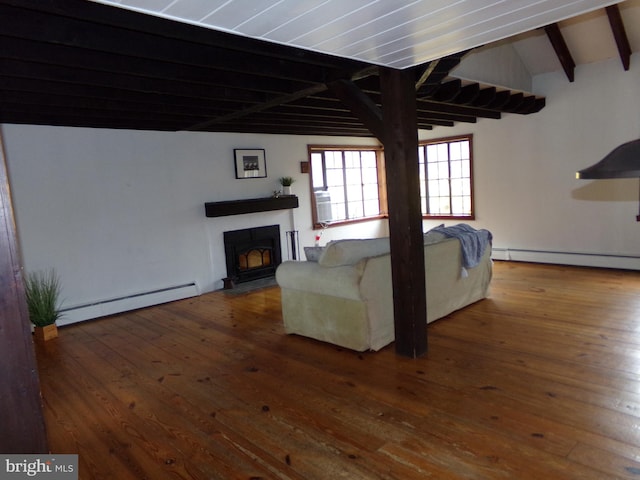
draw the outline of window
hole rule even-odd
[[[459,218],[474,219],[472,179],[472,135],[447,138],[419,143],[419,155],[422,211],[424,216],[440,218]]]
[[[320,147],[310,146],[310,173],[313,195],[313,218],[315,226],[379,217],[382,211],[381,206],[379,184],[379,173],[382,169],[380,165],[381,157],[381,149],[377,148],[349,147]]]

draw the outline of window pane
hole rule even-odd
[[[438,146],[439,145],[436,144],[432,145],[428,145],[427,148],[427,162],[437,162],[438,160]]]
[[[462,176],[462,162],[460,161],[452,161],[450,165],[451,169],[451,178],[461,178]]]
[[[346,219],[346,213],[345,204],[343,203],[332,203],[332,220],[342,220]]]
[[[349,202],[348,207],[349,205],[349,218],[362,218],[364,215],[364,211],[362,202]]]
[[[461,152],[461,159],[470,159],[470,147],[469,149],[470,142],[467,140],[460,142]]]
[[[463,198],[463,210],[464,214],[470,215],[472,211],[471,206],[471,197],[469,196],[467,196]]]
[[[467,159],[461,162],[462,177],[466,178],[470,178],[471,176],[470,165],[470,161],[471,160]]]
[[[362,168],[377,169],[377,158],[375,152],[370,151],[361,152],[361,158]]]
[[[347,197],[349,201],[361,201],[362,199],[362,187],[359,185],[355,186],[351,186],[347,188]]]
[[[378,178],[377,173],[377,169],[372,168],[362,169],[362,183],[365,184],[370,184],[378,186],[377,185],[377,180]]]
[[[346,181],[347,185],[360,185],[362,184],[361,177],[361,171],[358,169],[347,169],[346,172]]]
[[[330,198],[332,202],[343,203],[344,203],[345,199],[344,194],[344,189],[342,188],[337,188],[333,187],[335,188],[329,188]]]
[[[343,185],[343,170],[331,169],[332,170],[327,169],[327,184],[329,187]]]
[[[448,179],[442,179],[438,181],[439,191],[439,195],[441,196],[445,196],[443,195],[449,196],[450,194],[449,186],[450,184]]]
[[[420,188],[423,213],[427,215],[450,216],[466,216],[473,215],[472,207],[472,191],[471,136],[463,138],[457,138],[450,141],[445,139],[431,143],[424,143],[419,146],[418,157],[421,162],[426,155],[427,169],[426,174],[420,171]]]
[[[462,214],[464,213],[463,206],[463,198],[458,196],[454,196],[453,198],[452,196],[452,212],[458,214]]]
[[[316,148],[310,155],[313,171],[312,183],[315,190],[315,219],[320,222],[332,222],[380,215],[381,208],[379,199],[378,164],[379,150],[358,150],[352,149],[338,150],[334,148],[320,151]]]
[[[460,179],[452,179],[451,182],[451,194],[455,196],[462,196],[464,193],[464,181]]]
[[[380,214],[380,210],[378,198],[374,200],[366,200],[364,203],[364,216],[375,216]]]
[[[448,148],[448,144],[444,143],[437,145],[438,159],[440,161],[445,161],[449,160]]]
[[[450,150],[449,148],[450,156],[450,160],[458,160],[462,159],[461,142],[454,142],[450,144]]]
[[[438,177],[441,178],[448,178],[449,176],[449,164],[446,162],[440,162],[436,165],[438,165]]]
[[[324,185],[324,179],[322,161],[322,153],[311,153],[311,163],[312,183],[314,188],[322,188]]]
[[[376,185],[365,185],[363,188],[363,198],[368,200],[372,199],[376,199],[377,200],[379,195],[378,186]]]
[[[437,180],[430,180],[428,181],[429,195],[432,196],[436,196],[440,195],[439,185],[439,181]]]
[[[331,151],[329,152],[325,152],[325,156],[326,168],[343,168],[342,156],[342,152],[337,152]]]
[[[438,163],[429,163],[427,168],[428,172],[428,178],[431,179],[435,179],[439,178],[439,176]]]
[[[347,151],[344,153],[345,159],[345,167],[348,168],[360,168],[360,157],[358,152]]]
[[[432,197],[429,202],[430,204],[431,214],[438,215],[445,215],[451,213],[449,201],[449,197]]]

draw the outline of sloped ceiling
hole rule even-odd
[[[349,58],[233,34],[87,0],[0,0],[0,123],[16,123],[176,131],[180,130],[325,135],[372,136],[343,100],[345,96],[363,95],[377,105],[381,104],[377,65],[367,60]],[[532,114],[544,107],[546,100],[532,93],[526,79],[546,68],[559,69],[558,58],[544,30],[536,30],[470,51],[464,50],[406,67],[416,78],[418,126],[423,129],[476,121],[480,118],[499,119],[505,113]],[[273,10],[288,5],[296,15],[287,25],[308,17],[295,8],[323,7],[356,6],[391,9],[385,17],[396,14],[405,3],[419,9],[421,4],[440,5],[443,11],[454,12],[447,5],[487,5],[485,1],[439,2],[412,2],[389,0],[304,1],[236,0],[224,2],[209,0],[206,8],[244,6],[241,12],[252,14],[243,24],[256,23],[268,5]],[[603,8],[557,24],[577,59],[584,59],[582,47],[593,35],[593,24],[612,37]],[[638,51],[638,0],[628,0],[619,6],[633,51]],[[136,8],[178,8],[186,8],[185,0],[136,0]],[[489,3],[514,6],[553,5],[565,13],[566,4],[585,6],[586,2],[537,2],[515,0]],[[586,47],[591,54],[605,50],[605,55],[616,56],[616,45],[609,40],[606,48]],[[494,73],[503,71],[504,77],[484,78],[480,66]],[[261,19],[272,28],[285,17]],[[413,61],[429,57],[418,53],[419,41]],[[344,33],[359,29],[353,22]],[[586,20],[589,32],[579,32]],[[498,47],[509,52],[494,55]],[[552,60],[535,60],[536,55]],[[512,79],[517,69],[519,81]]]
[[[539,28],[476,49],[466,56],[461,63],[451,74],[455,77],[532,92],[532,78],[540,74],[564,70],[544,28]],[[615,40],[607,11],[603,8],[556,23],[575,65],[583,65],[621,57]],[[619,11],[631,52],[640,52],[640,0],[628,0],[615,6]]]

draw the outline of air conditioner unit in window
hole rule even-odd
[[[330,222],[332,221],[332,211],[330,193],[327,191],[316,191],[315,194],[317,217],[317,221],[321,223]]]

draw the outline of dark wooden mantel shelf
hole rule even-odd
[[[269,211],[287,209],[298,208],[298,197],[294,195],[289,196],[271,197],[258,198],[205,203],[205,212],[207,217],[217,217]]]

